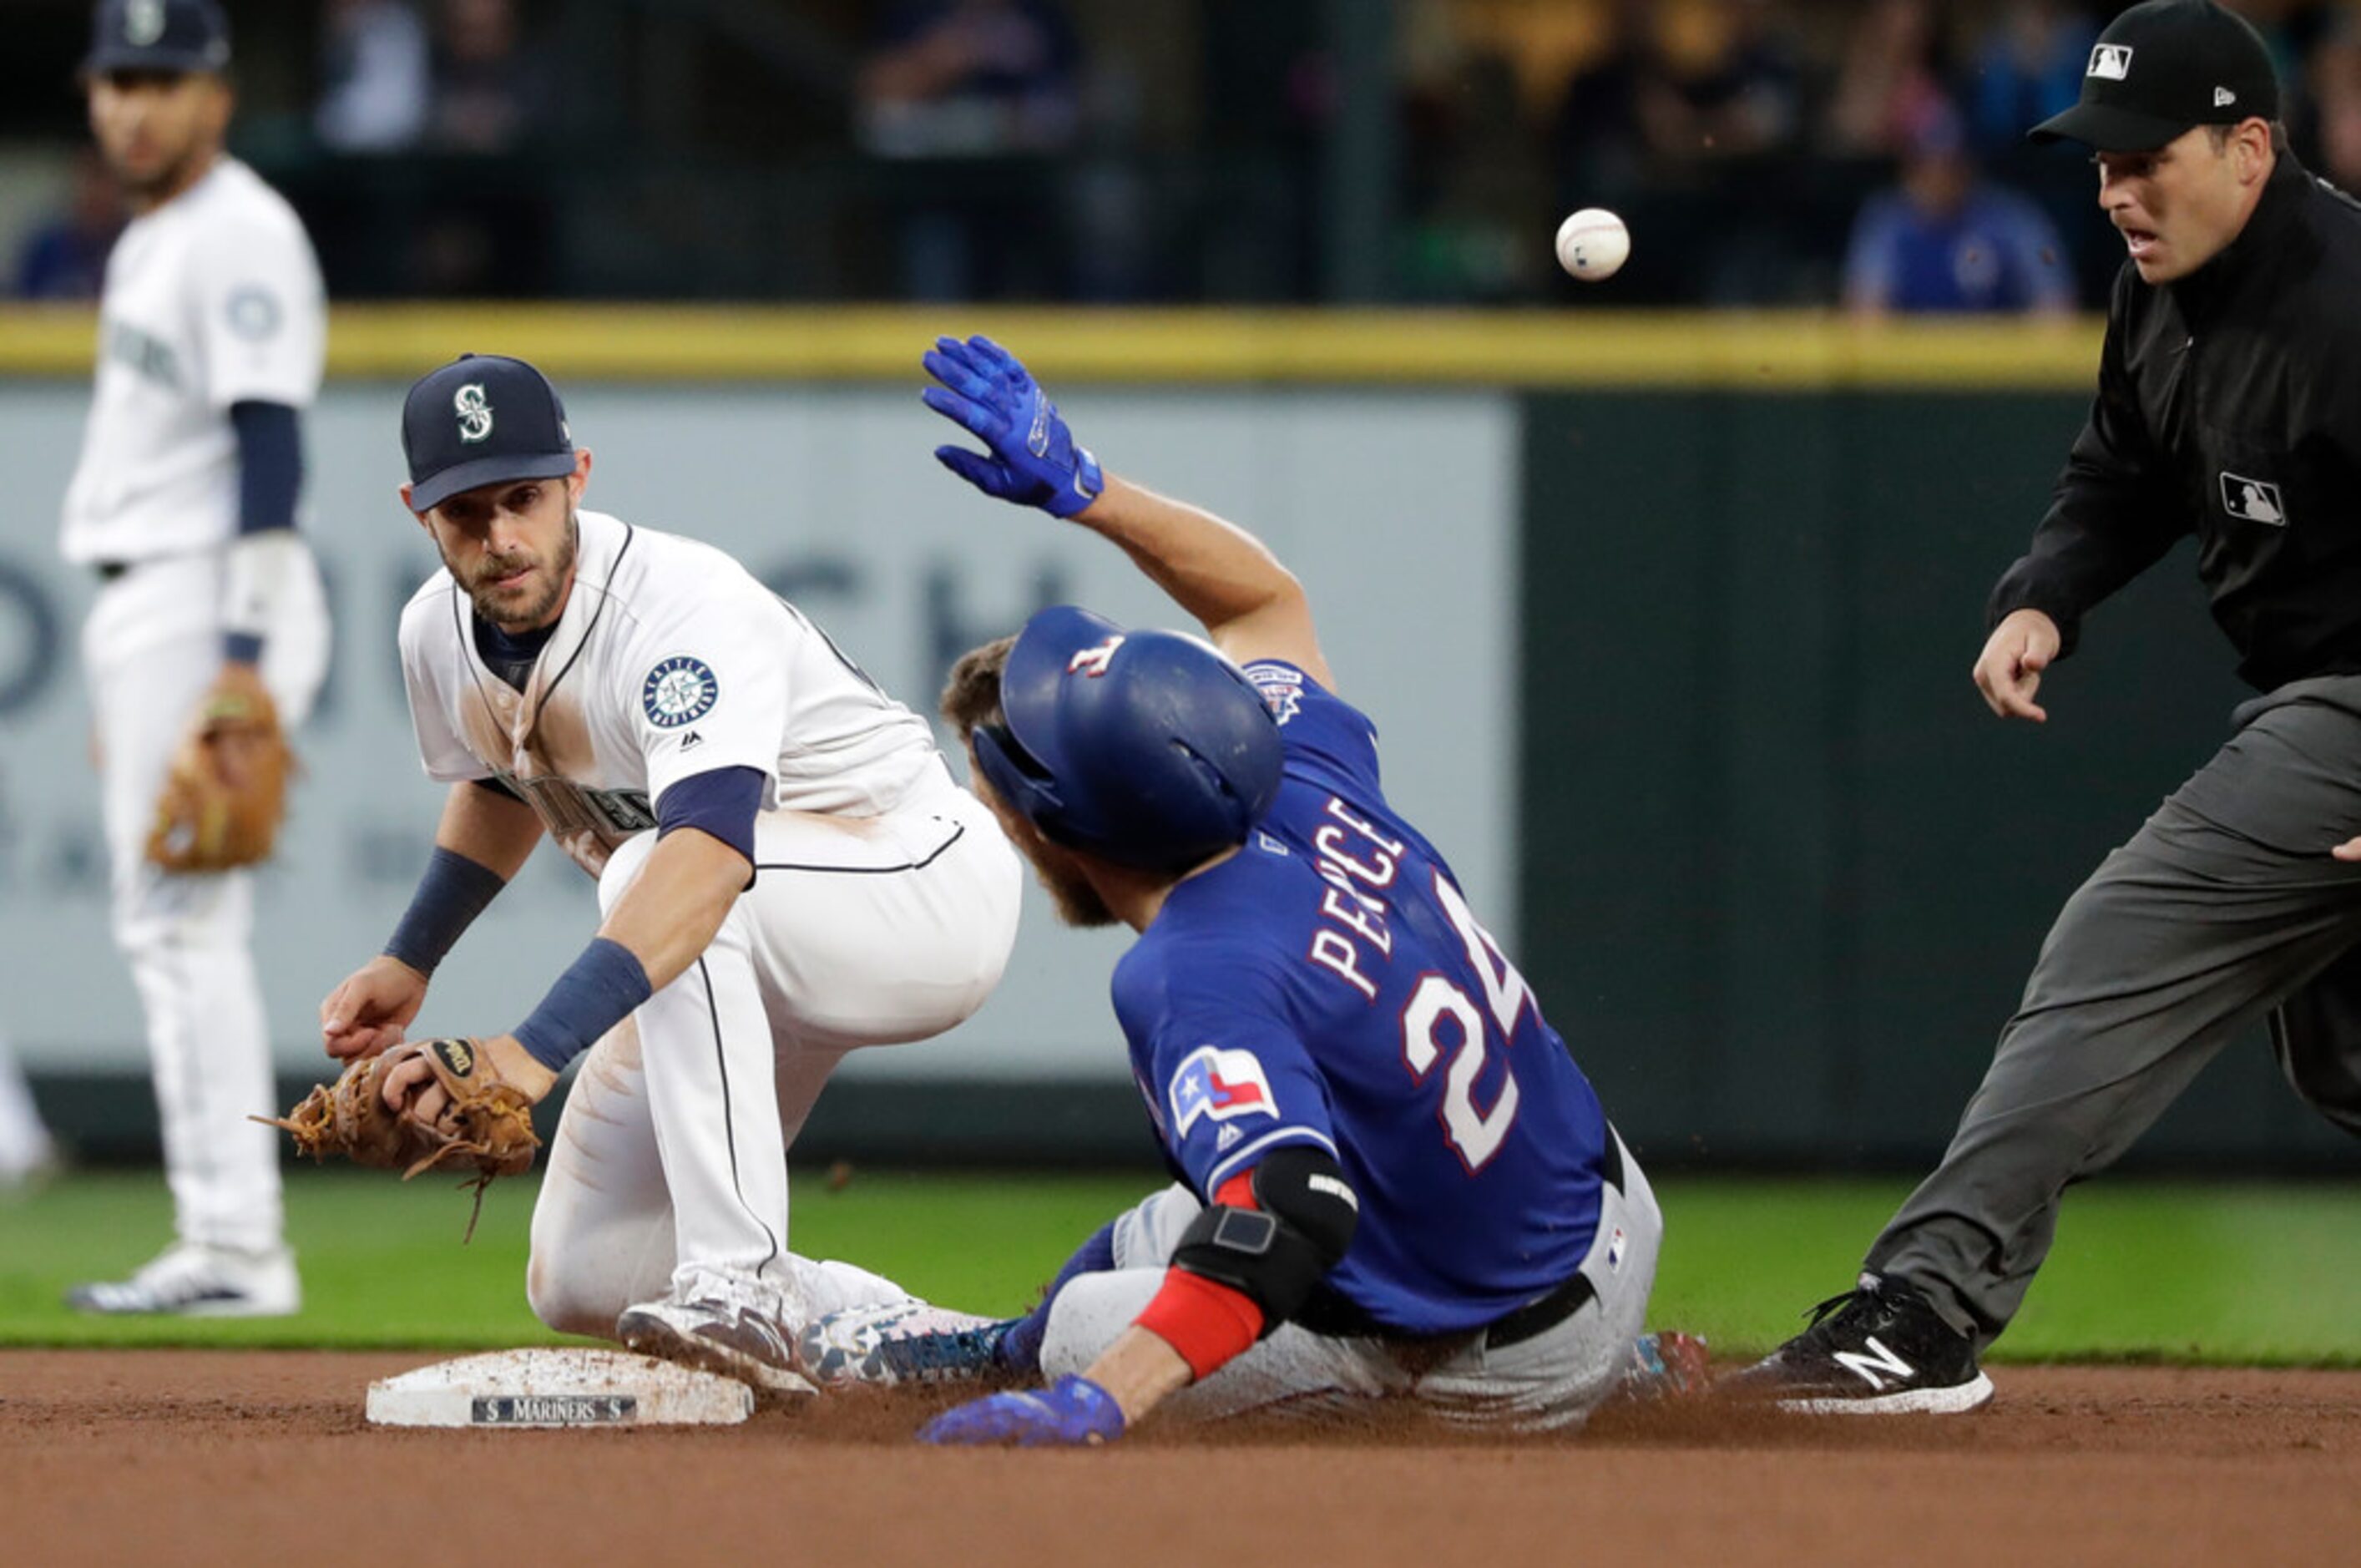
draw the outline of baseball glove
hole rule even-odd
[[[532,1100],[498,1074],[472,1039],[438,1039],[396,1045],[380,1054],[352,1062],[335,1083],[318,1086],[284,1118],[252,1118],[292,1134],[299,1152],[319,1160],[339,1154],[364,1167],[401,1169],[404,1180],[438,1167],[470,1171],[479,1213],[483,1190],[493,1179],[528,1171],[542,1143],[532,1125]],[[387,1107],[381,1092],[386,1077],[404,1062],[423,1058],[449,1102],[435,1121],[423,1121],[409,1110],[398,1113]]]
[[[218,872],[267,860],[284,815],[287,784],[295,764],[269,693],[251,668],[232,667],[208,693],[170,766],[146,849],[148,860],[173,872]]]

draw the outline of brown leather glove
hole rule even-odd
[[[339,1154],[364,1167],[402,1169],[404,1180],[439,1166],[472,1172],[479,1208],[482,1189],[498,1177],[521,1174],[531,1168],[541,1142],[533,1126],[531,1096],[500,1077],[472,1039],[447,1038],[401,1044],[352,1063],[334,1083],[317,1087],[284,1118],[252,1118],[292,1134],[299,1152],[319,1160]],[[401,1065],[419,1058],[426,1062],[449,1102],[433,1123],[387,1107],[382,1092],[385,1079]]]
[[[205,696],[170,767],[146,850],[148,860],[174,872],[218,872],[268,859],[285,810],[287,784],[296,762],[282,734],[269,694],[252,666],[230,663]]]

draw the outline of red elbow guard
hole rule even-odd
[[[1251,1346],[1259,1336],[1264,1321],[1263,1310],[1240,1291],[1178,1267],[1169,1269],[1159,1291],[1136,1321],[1136,1324],[1168,1343],[1190,1366],[1193,1377],[1200,1380]]]

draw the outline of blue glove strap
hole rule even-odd
[[[1075,464],[1070,482],[1057,489],[1043,504],[1044,510],[1061,518],[1071,518],[1084,510],[1098,499],[1104,488],[1103,473],[1094,456],[1086,448],[1073,447]]]

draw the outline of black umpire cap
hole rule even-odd
[[[2070,138],[2108,152],[2144,152],[2161,148],[2198,126],[2237,124],[2252,116],[2276,121],[2280,114],[2280,89],[2268,47],[2250,23],[2212,0],[2149,0],[2123,12],[2102,32],[2090,58],[2078,104],[2034,127],[2028,137],[2039,143]]]
[[[126,71],[148,71],[181,74],[222,72],[231,61],[230,32],[226,18],[214,0],[101,0],[93,14],[92,48],[82,67],[86,74],[96,75]]]
[[[455,494],[486,485],[528,478],[555,478],[574,472],[577,457],[562,402],[551,383],[531,364],[505,356],[467,355],[421,378],[408,392],[402,415],[402,439],[412,483],[411,507],[423,513]]]

